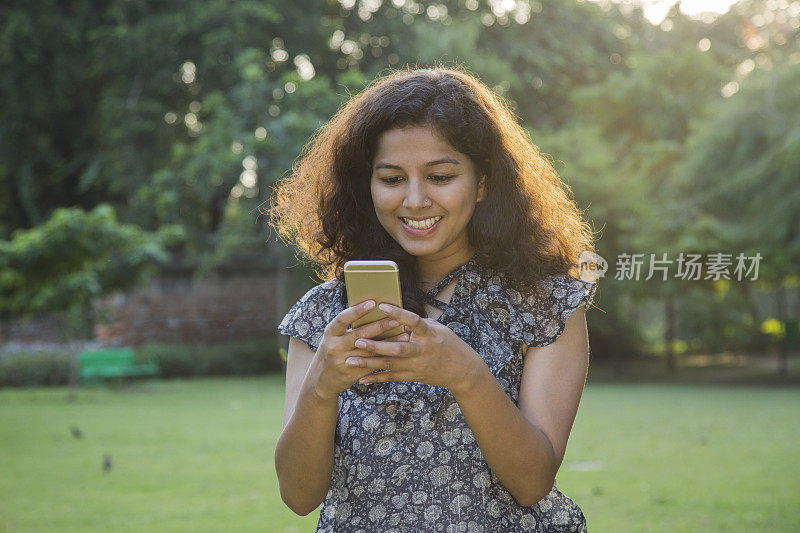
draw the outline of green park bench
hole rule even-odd
[[[99,382],[109,378],[121,378],[158,375],[159,369],[155,362],[137,363],[134,350],[130,348],[120,348],[86,351],[78,354],[79,375],[81,383]]]

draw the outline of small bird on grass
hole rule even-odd
[[[103,461],[103,468],[104,472],[110,472],[112,468],[112,458],[110,454],[104,454]]]

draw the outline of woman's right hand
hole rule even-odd
[[[347,329],[349,325],[370,312],[376,304],[372,299],[345,309],[334,318],[325,328],[319,347],[309,368],[310,377],[316,394],[324,400],[335,399],[341,391],[346,390],[361,378],[373,372],[375,370],[349,366],[344,363],[349,356],[372,357],[373,353],[355,347],[355,341],[360,338],[373,338],[400,325],[397,321],[387,317],[351,330]],[[384,340],[399,341],[409,341],[407,332]]]

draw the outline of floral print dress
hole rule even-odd
[[[556,483],[546,497],[531,507],[520,506],[490,469],[453,395],[446,388],[417,382],[356,383],[339,395],[333,471],[330,487],[321,509],[317,532],[586,532],[586,520],[578,505],[558,490]],[[444,311],[437,321],[447,326],[479,353],[508,396],[517,404],[525,346],[543,346],[554,342],[563,332],[567,318],[580,304],[588,308],[596,291],[596,282],[586,282],[569,275],[552,276],[543,281],[549,300],[543,301],[510,288],[503,276],[479,265],[473,258],[448,274],[428,295],[428,302]],[[313,351],[318,348],[325,326],[347,306],[343,282],[333,279],[311,289],[290,309],[278,327],[280,332],[306,342]],[[449,304],[435,300],[435,295],[459,275]]]

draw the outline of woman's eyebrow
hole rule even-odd
[[[429,167],[441,164],[451,164],[460,165],[459,161],[448,157],[437,160],[425,163],[424,167],[425,166]],[[383,162],[379,162],[375,167],[375,171],[382,168],[398,170],[402,170],[403,169],[399,166]]]

